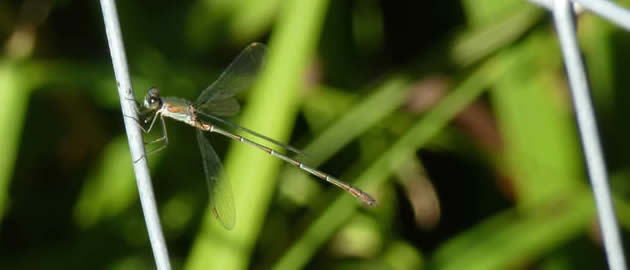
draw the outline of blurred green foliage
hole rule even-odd
[[[160,88],[165,95],[194,99],[248,43],[257,41],[269,44],[268,62],[253,89],[242,97],[244,111],[231,121],[304,149],[303,161],[363,188],[377,199],[379,206],[367,208],[348,195],[256,149],[218,137],[211,137],[232,183],[237,211],[236,228],[226,232],[206,210],[208,196],[192,128],[168,120],[169,148],[149,158],[165,236],[174,269],[604,269],[606,265],[564,75],[561,56],[548,14],[524,1],[473,0],[453,1],[301,1],[253,0],[159,1],[121,1],[117,2],[134,89],[139,99],[151,85]],[[155,267],[138,198],[98,1],[25,0],[0,2],[0,132],[0,269],[151,269]],[[579,36],[589,74],[622,232],[630,230],[630,146],[625,116],[630,113],[629,78],[625,74],[630,34],[589,13],[579,16]]]

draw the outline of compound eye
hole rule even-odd
[[[159,97],[159,89],[157,88],[150,88],[149,91],[149,96],[154,97]]]
[[[161,99],[159,94],[159,90],[156,88],[150,88],[144,100],[144,107],[145,107],[152,110],[158,109],[161,103]]]

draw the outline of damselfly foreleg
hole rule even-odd
[[[164,119],[161,114],[156,113],[152,116],[153,118],[151,124],[148,129],[141,128],[143,132],[148,134],[152,129],[158,117],[160,118],[162,132],[162,136],[149,142],[144,142],[145,146],[161,142],[164,143],[158,147],[147,152],[133,162],[135,163],[149,155],[156,153],[165,149],[168,145],[168,136],[166,127]]]

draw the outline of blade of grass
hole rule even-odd
[[[422,255],[417,248],[410,243],[400,240],[399,240],[392,243],[384,253],[383,258],[384,264],[389,266],[393,270],[403,270],[420,269],[426,263]]]
[[[301,111],[312,133],[316,134],[320,134],[327,130],[329,126],[342,116],[346,112],[353,109],[361,100],[359,94],[352,93],[328,86],[320,85],[317,88],[305,95],[304,101],[301,108]]]
[[[98,223],[103,219],[116,216],[129,207],[137,201],[136,191],[134,186],[132,162],[129,153],[126,138],[121,136],[112,140],[112,141],[105,149],[102,161],[98,163],[100,167],[94,170],[86,180],[84,187],[80,193],[79,198],[75,206],[74,213],[75,222],[82,227],[88,227]],[[153,155],[149,161],[150,165],[157,163],[161,155],[159,154]]]
[[[8,189],[10,182],[12,172],[16,157],[28,100],[31,91],[18,71],[14,61],[4,60],[0,62],[0,90],[0,108],[0,128],[3,132],[3,138],[0,142],[0,149],[3,149],[3,153],[0,157],[0,219],[1,221],[7,207],[8,197]]]
[[[538,8],[524,1],[506,1],[484,0],[462,0],[462,11],[467,19],[467,25],[478,26],[497,23],[498,21],[502,21],[513,14],[519,14],[528,13],[524,10],[538,10],[539,14],[543,12]],[[497,35],[502,34],[497,32]]]
[[[535,258],[573,238],[577,235],[583,233],[591,222],[594,214],[594,204],[587,190],[583,188],[577,188],[560,193],[546,201],[540,201],[532,208],[537,211],[529,211],[521,212],[516,208],[505,211],[460,234],[440,247],[436,252],[429,263],[430,269],[510,269],[515,267],[531,258]]]
[[[186,43],[194,50],[199,51],[206,51],[213,46],[217,39],[224,36],[215,34],[213,35],[207,33],[216,33],[220,34],[224,32],[225,23],[232,14],[236,5],[240,1],[211,1],[203,0],[194,2],[190,10],[190,14],[186,18],[188,19],[185,34],[187,41]]]
[[[557,86],[554,80],[554,70],[561,68],[557,50],[549,49],[554,48],[548,30],[533,33],[517,45],[511,48],[503,54],[504,61],[520,62],[512,71],[501,78],[491,92],[492,103],[497,113],[498,124],[505,141],[505,158],[508,168],[507,175],[513,175],[517,204],[528,204],[541,199],[545,201],[548,197],[574,187],[583,176],[583,170],[574,123],[567,97],[566,89],[554,90]]]
[[[540,9],[527,5],[507,17],[495,23],[466,32],[454,39],[453,47],[450,51],[449,55],[453,62],[460,66],[468,66],[491,54],[499,49],[504,47],[508,44],[515,41],[520,37],[538,21],[544,14]]]
[[[0,92],[0,130],[4,131],[4,137],[0,144],[0,149],[4,150],[3,154],[0,158],[0,223],[1,223],[7,207],[8,197],[8,191],[10,180],[17,153],[18,142],[21,132],[25,116],[28,99],[32,90],[41,79],[35,74],[26,72],[24,66],[28,61],[32,54],[36,37],[36,29],[42,21],[36,23],[23,21],[11,27],[15,27],[12,34],[6,42],[4,49],[4,54],[0,60],[0,89],[4,89]],[[40,7],[42,15],[48,13],[51,5],[44,5]]]
[[[313,157],[309,159],[309,165],[318,166],[345,145],[370,128],[381,121],[401,106],[408,96],[408,90],[409,80],[398,76],[394,76],[388,79],[375,91],[346,113],[342,115],[340,119],[324,131],[314,140],[305,147],[304,151]],[[351,125],[354,128],[348,129]]]
[[[268,136],[282,140],[286,139],[297,112],[297,90],[303,82],[304,73],[311,55],[315,51],[328,2],[323,0],[289,1],[280,15],[270,43],[268,61],[255,88],[251,92],[248,105],[243,112],[241,124]],[[226,175],[233,181],[237,219],[235,229],[230,232],[218,227],[211,214],[207,212],[202,230],[196,239],[185,269],[244,269],[248,266],[250,253],[255,243],[263,223],[269,203],[275,188],[280,161],[270,157],[265,153],[243,144],[237,144],[230,148],[225,164]]]
[[[263,34],[272,24],[276,16],[283,5],[283,1],[275,0],[243,0],[238,3],[239,7],[235,9],[235,13],[231,21],[230,30],[233,34],[235,40],[240,43],[257,37]]]
[[[103,156],[103,161],[99,163],[101,167],[94,171],[92,175],[88,177],[83,189],[75,206],[74,214],[75,222],[83,227],[91,226],[104,217],[115,215],[127,207],[136,194],[131,176],[133,172],[132,162],[129,156],[127,143],[125,137],[118,137],[111,142],[105,149]]]

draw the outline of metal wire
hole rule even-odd
[[[123,118],[128,138],[132,159],[138,162],[134,162],[134,169],[140,197],[141,204],[147,227],[157,269],[162,270],[170,270],[171,267],[167,249],[164,239],[151,183],[150,175],[146,159],[142,158],[145,155],[142,134],[139,127],[133,118],[138,118],[135,101],[128,72],[126,57],[115,4],[113,0],[100,0],[113,66],[118,88],[123,115],[128,116]]]
[[[626,270],[626,264],[620,234],[610,191],[605,163],[600,143],[595,116],[592,104],[588,82],[577,39],[572,2],[568,0],[531,0],[531,2],[538,4],[552,11],[559,41],[563,56],[570,89],[572,94],[574,107],[589,176],[593,190],[607,258],[610,270]],[[630,13],[622,8],[608,1],[600,0],[574,0],[585,8],[617,24],[626,29],[630,29]]]
[[[580,4],[583,8],[592,12],[610,21],[623,28],[627,31],[630,31],[630,11],[627,10],[616,4],[611,1],[603,0],[574,0],[575,2]]]
[[[573,3],[578,4],[582,8],[589,11],[594,13],[610,21],[623,28],[627,31],[630,31],[630,12],[622,7],[611,1],[605,0],[573,0]],[[553,7],[554,0],[531,0],[529,1],[547,9],[551,11]]]

